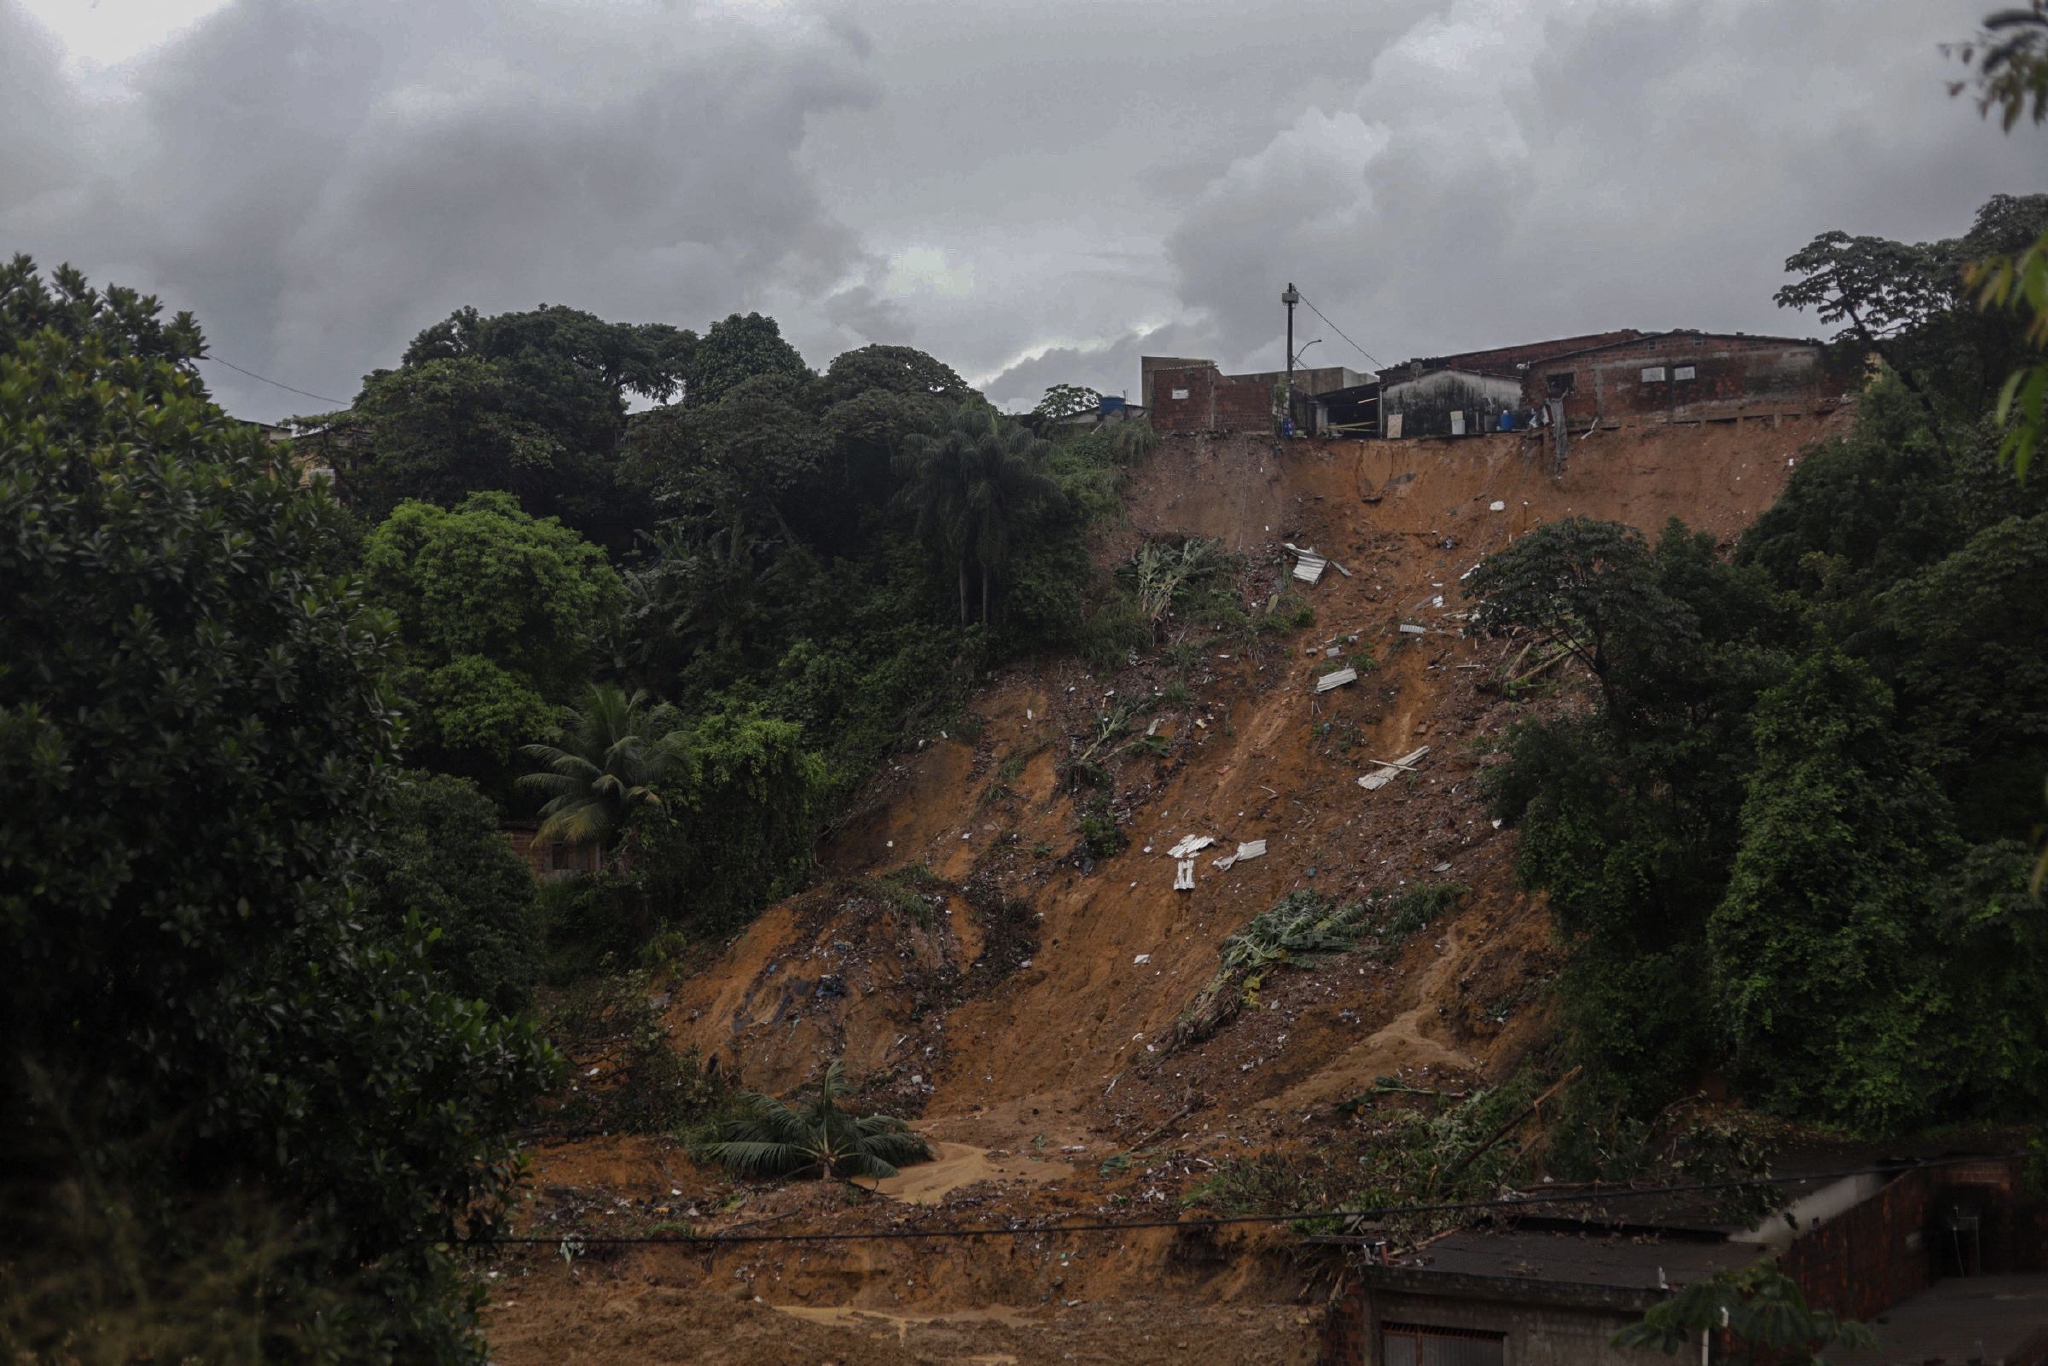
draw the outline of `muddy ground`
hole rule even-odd
[[[1128,521],[1098,547],[1107,566],[1148,535],[1203,534],[1243,556],[1242,603],[1255,615],[1290,585],[1315,611],[1301,630],[1225,635],[1169,618],[1164,635],[1179,655],[1100,675],[1069,659],[992,676],[964,719],[894,760],[822,852],[818,885],[767,912],[706,969],[668,987],[671,1034],[753,1088],[784,1092],[840,1057],[857,1085],[941,1145],[942,1161],[874,1194],[821,1185],[746,1192],[657,1139],[600,1139],[537,1153],[533,1229],[834,1232],[1177,1217],[1182,1201],[1226,1158],[1326,1140],[1347,1122],[1337,1106],[1385,1077],[1461,1090],[1499,1080],[1549,1034],[1545,987],[1556,969],[1544,908],[1514,884],[1512,831],[1495,829],[1476,783],[1506,728],[1531,708],[1577,705],[1562,668],[1505,691],[1499,683],[1528,667],[1522,643],[1467,636],[1459,582],[1481,557],[1537,524],[1576,514],[1627,521],[1654,533],[1676,515],[1731,545],[1810,444],[1842,429],[1844,413],[1606,430],[1578,442],[1561,476],[1535,441],[1509,434],[1454,441],[1276,443],[1229,436],[1169,439],[1133,477]],[[1312,1361],[1316,1314],[1337,1271],[1282,1226],[1193,1240],[1170,1229],[992,1239],[593,1250],[570,1261],[541,1248],[495,1267],[489,1335],[497,1362]],[[1274,971],[1251,1004],[1212,1037],[1177,1054],[1160,1051],[1175,1021],[1215,971],[1219,944],[1287,892],[1311,887],[1348,899],[1445,881],[1469,889],[1453,911],[1391,950],[1368,945],[1314,971]],[[1109,717],[1137,698],[1153,738],[1110,759],[1110,809],[1129,846],[1097,860],[1077,834],[1088,791],[1070,779]],[[1319,695],[1312,689],[1331,649],[1373,657],[1355,684]],[[1314,587],[1291,584],[1288,540],[1336,559]],[[1172,844],[1206,835],[1193,892],[1174,891]],[[1359,776],[1427,745],[1416,769],[1369,793]],[[1219,869],[1216,856],[1260,838],[1267,856]]]

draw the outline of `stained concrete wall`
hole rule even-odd
[[[1503,1360],[1513,1366],[1670,1366],[1672,1359],[1658,1352],[1614,1349],[1610,1338],[1623,1327],[1640,1319],[1641,1310],[1587,1309],[1501,1302],[1485,1303],[1354,1287],[1329,1306],[1317,1366],[1381,1366],[1380,1327],[1388,1323],[1504,1333]]]
[[[1397,411],[1403,415],[1402,438],[1452,435],[1450,413],[1457,409],[1465,414],[1465,435],[1493,429],[1500,411],[1516,409],[1521,400],[1522,384],[1518,379],[1445,369],[1383,386],[1382,393],[1383,433],[1385,420]]]

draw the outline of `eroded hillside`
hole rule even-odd
[[[722,1219],[712,1189],[679,1152],[643,1141],[538,1154],[542,1188],[688,1208],[698,1233],[767,1220],[784,1229],[956,1224],[1053,1211],[1166,1216],[1206,1162],[1317,1136],[1339,1103],[1386,1075],[1485,1083],[1547,1037],[1542,987],[1553,967],[1544,909],[1514,886],[1511,833],[1494,829],[1474,780],[1529,691],[1502,684],[1528,668],[1517,642],[1469,638],[1460,581],[1486,554],[1537,524],[1576,514],[1626,521],[1652,532],[1676,516],[1728,543],[1779,492],[1802,449],[1834,430],[1842,415],[1603,430],[1576,443],[1560,476],[1535,439],[1505,434],[1452,442],[1294,442],[1225,437],[1170,439],[1133,474],[1127,522],[1098,547],[1105,566],[1124,561],[1144,538],[1197,534],[1243,558],[1235,587],[1253,626],[1219,631],[1169,617],[1161,650],[1110,673],[1061,659],[991,677],[961,722],[893,761],[824,849],[814,889],[768,910],[709,968],[671,987],[671,1034],[753,1088],[784,1091],[841,1057],[852,1079],[945,1148],[892,1198],[851,1208],[817,1188],[775,1192]],[[1153,1359],[1114,1319],[1119,1301],[1169,1351],[1176,1322],[1244,1329],[1245,1360],[1302,1360],[1308,1333],[1279,1300],[1312,1298],[1300,1274],[1154,1232],[1003,1243],[782,1246],[757,1253],[648,1250],[579,1274],[541,1265],[497,1313],[493,1335],[503,1361],[666,1359],[706,1325],[657,1296],[658,1287],[714,1286],[749,1302],[804,1306],[812,1335],[836,1322],[841,1344],[804,1342],[804,1359],[1002,1360]],[[1450,911],[1402,941],[1373,940],[1313,972],[1271,972],[1252,1002],[1203,1040],[1169,1051],[1175,1024],[1216,970],[1221,944],[1287,893],[1310,888],[1349,900],[1441,883],[1466,889]],[[1313,587],[1290,580],[1289,541],[1335,561]],[[1313,624],[1278,630],[1268,604],[1291,588],[1313,611]],[[1192,891],[1176,891],[1173,845],[1203,835]],[[1424,757],[1373,792],[1359,777],[1427,746]],[[1290,1235],[1275,1229],[1225,1239],[1232,1248],[1285,1249]],[[878,1338],[844,1319],[853,1307],[898,1315]],[[1355,660],[1357,682],[1317,694],[1322,671]],[[1241,842],[1261,840],[1265,857],[1217,866]]]

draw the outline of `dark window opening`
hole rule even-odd
[[[1574,393],[1575,372],[1560,373],[1546,376],[1547,394],[1550,398],[1562,398]]]
[[[1505,1333],[1489,1331],[1389,1323],[1382,1326],[1380,1359],[1387,1366],[1504,1366]]]

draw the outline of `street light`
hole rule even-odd
[[[1299,352],[1295,353],[1295,362],[1298,363],[1301,356],[1305,355],[1306,351],[1315,344],[1318,344],[1324,339],[1318,338],[1305,343],[1301,348]]]
[[[1287,308],[1286,341],[1287,372],[1286,379],[1286,416],[1291,421],[1293,407],[1293,375],[1296,356],[1293,345],[1293,331],[1294,309],[1301,297],[1290,280],[1280,299]]]

